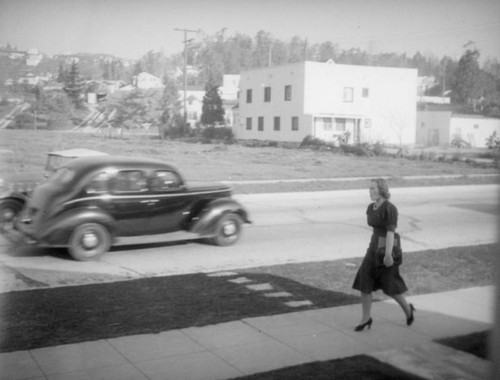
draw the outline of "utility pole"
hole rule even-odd
[[[187,44],[193,40],[194,39],[187,39],[187,34],[190,33],[196,33],[200,32],[198,30],[194,30],[184,29],[175,28],[174,30],[176,31],[180,31],[184,33],[184,41],[183,39],[184,47],[184,60],[183,77],[184,83],[183,87],[184,93],[183,103],[184,107],[184,128],[186,128],[187,124],[187,94],[186,96],[187,90]]]
[[[443,72],[442,89],[442,95],[443,99],[445,95],[446,83],[446,73],[447,63],[445,62],[443,62]]]

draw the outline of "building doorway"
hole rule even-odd
[[[427,146],[438,146],[439,144],[439,129],[429,129],[428,131],[427,142]]]

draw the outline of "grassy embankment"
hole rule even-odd
[[[499,183],[498,177],[474,177],[483,174],[498,174],[498,169],[474,167],[463,162],[440,162],[414,159],[383,157],[360,157],[337,154],[327,151],[315,151],[308,149],[291,149],[276,147],[250,147],[238,144],[231,145],[191,143],[178,141],[161,141],[155,136],[139,136],[127,135],[122,139],[81,133],[36,131],[19,131],[1,130],[0,134],[1,170],[10,172],[33,171],[43,170],[46,155],[49,151],[79,147],[99,150],[107,153],[134,156],[143,156],[164,160],[177,166],[187,180],[202,181],[226,181],[271,180],[280,179],[289,180],[345,178],[355,178],[350,181],[323,181],[264,184],[234,184],[235,192],[242,193],[288,191],[306,191],[363,188],[367,187],[366,181],[353,180],[359,177],[390,177],[390,186],[421,186],[486,183]],[[453,179],[420,179],[416,180],[404,179],[405,176],[461,176]],[[447,156],[458,154],[453,150],[447,149]],[[464,155],[472,153],[463,149]]]

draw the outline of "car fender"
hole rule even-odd
[[[9,200],[17,202],[23,205],[25,204],[28,198],[27,194],[20,193],[16,192],[7,192],[3,193],[0,193],[0,202],[8,201]]]
[[[189,231],[200,235],[201,236],[210,236],[214,234],[217,221],[226,213],[235,213],[239,215],[245,223],[251,223],[247,212],[239,202],[229,198],[225,199],[216,199],[208,202],[197,215],[194,215],[188,228]]]
[[[73,210],[70,212],[62,214],[52,221],[44,226],[42,230],[38,233],[37,240],[43,243],[60,246],[66,246],[74,229],[80,225],[88,223],[99,223],[106,227],[109,231],[112,238],[114,235],[116,223],[114,219],[101,209],[97,208],[82,208]]]

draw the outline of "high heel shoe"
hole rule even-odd
[[[366,326],[368,326],[368,329],[370,329],[373,322],[372,318],[371,317],[368,321],[355,327],[354,331],[358,332],[363,331]]]
[[[416,310],[413,305],[414,304],[409,304],[410,310],[410,315],[411,316],[407,317],[407,326],[411,326],[411,325],[414,321],[414,311]]]

